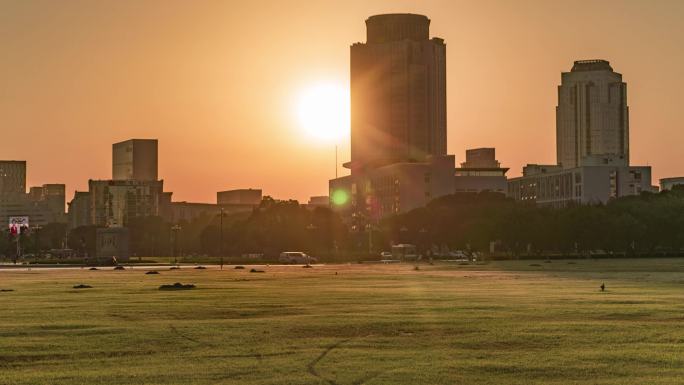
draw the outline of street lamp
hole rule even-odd
[[[173,233],[173,249],[174,265],[177,265],[177,248],[178,232],[183,228],[179,225],[177,224],[171,227],[171,229]]]
[[[404,226],[402,226],[399,231],[400,231],[400,238],[402,243],[406,243],[406,238],[405,234],[408,232],[408,228]]]
[[[312,241],[312,243],[315,238],[313,235],[314,235],[314,231],[318,228],[312,223],[306,226],[306,230],[312,235],[310,238]],[[307,254],[307,265],[310,265],[310,255]],[[314,250],[313,244],[310,252],[313,252]]]
[[[223,247],[223,223],[224,209],[222,206],[220,209],[220,232],[219,236],[220,240],[219,244],[220,264],[220,268],[222,271],[224,262]]]
[[[33,228],[36,232],[36,251],[39,256],[40,254],[40,231],[42,228],[42,226],[38,226],[40,225],[36,226],[33,226]]]
[[[372,255],[373,253],[372,248],[373,250],[373,246],[372,237],[373,228],[372,224],[368,223],[365,227],[368,232],[368,247],[369,255]]]

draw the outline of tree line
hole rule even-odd
[[[131,255],[143,257],[181,255],[238,256],[249,253],[275,257],[282,251],[303,251],[331,260],[340,255],[365,256],[389,250],[392,244],[403,243],[415,244],[422,253],[437,250],[466,250],[488,252],[493,247],[499,255],[586,255],[594,253],[637,255],[661,253],[681,253],[684,247],[684,187],[673,190],[617,199],[603,205],[574,205],[559,209],[539,207],[514,201],[498,193],[460,193],[435,199],[426,206],[403,214],[386,218],[377,223],[369,222],[361,212],[345,222],[335,211],[322,207],[310,209],[293,200],[279,202],[267,196],[252,212],[220,216],[209,215],[172,225],[159,217],[134,218],[129,222]],[[24,254],[67,246],[79,254],[94,255],[96,227],[88,226],[68,230],[64,224],[50,224],[22,239]],[[0,250],[6,250],[8,256],[15,245],[6,236],[0,239]]]

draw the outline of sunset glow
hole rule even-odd
[[[296,109],[299,126],[307,136],[318,141],[328,142],[337,141],[348,135],[350,124],[350,105],[348,88],[340,84],[331,82],[311,85],[303,90],[298,97]]]

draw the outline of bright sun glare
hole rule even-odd
[[[337,141],[343,138],[349,134],[350,126],[350,98],[348,88],[345,87],[338,83],[319,83],[304,89],[299,96],[297,107],[297,116],[301,127],[308,136],[319,141]]]

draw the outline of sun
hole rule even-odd
[[[304,133],[312,139],[328,142],[338,141],[349,134],[350,126],[350,101],[349,90],[341,84],[332,82],[322,82],[304,88],[299,95],[297,102],[296,111],[299,124]]]

